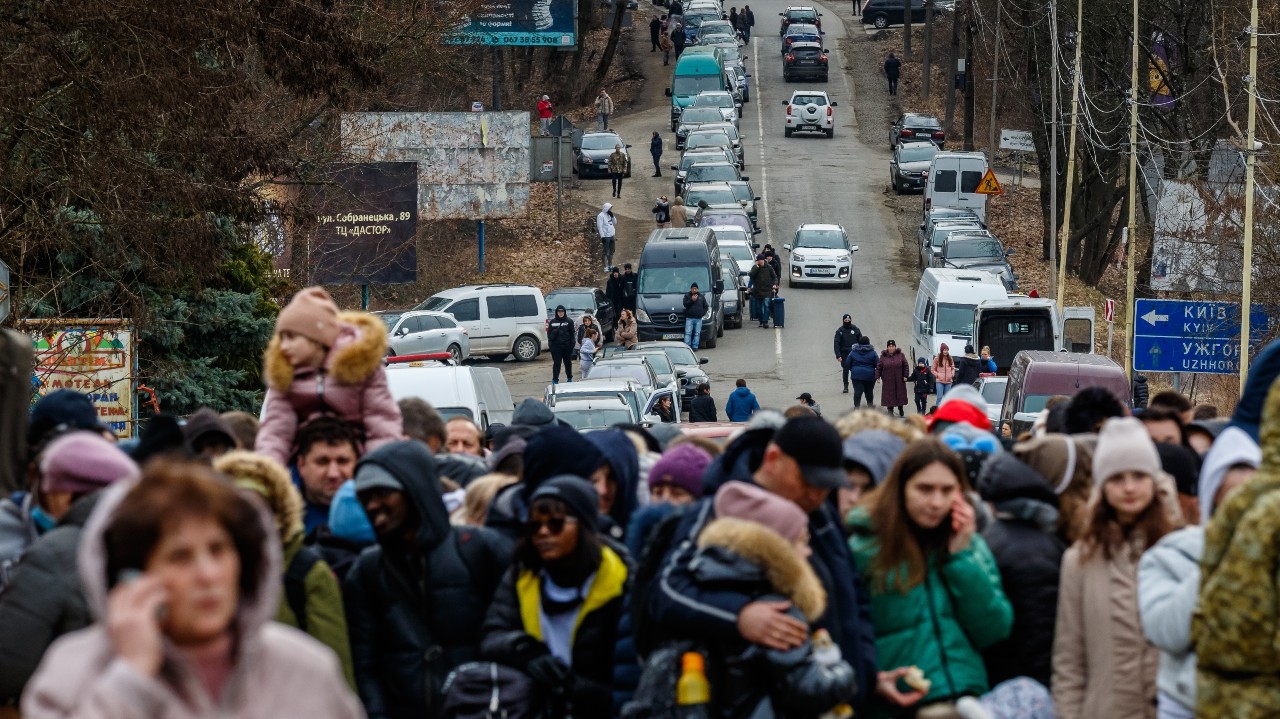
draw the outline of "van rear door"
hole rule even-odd
[[[1062,348],[1069,352],[1091,354],[1095,353],[1095,334],[1096,312],[1094,307],[1064,307],[1062,317]]]
[[[948,208],[972,210],[985,222],[986,195],[978,194],[976,191],[987,168],[986,160],[977,155],[959,156],[946,153],[937,153],[932,163],[928,182],[925,189],[924,209],[926,213],[933,208]]]
[[[975,348],[990,347],[992,356],[996,361],[998,374],[1006,374],[1018,352],[1025,350],[1055,351],[1057,343],[1052,307],[992,307],[980,305],[974,311],[974,327],[973,344]]]

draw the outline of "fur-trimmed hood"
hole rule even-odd
[[[338,315],[340,326],[338,338],[328,352],[324,364],[324,372],[341,385],[358,385],[364,382],[381,367],[386,355],[388,344],[386,326],[382,321],[370,313],[357,311],[344,311]],[[312,370],[295,371],[281,350],[278,336],[273,336],[264,354],[264,375],[269,387],[287,392],[297,376],[311,374]]]
[[[243,488],[251,489],[261,496],[273,515],[282,543],[289,544],[290,540],[303,533],[303,501],[287,470],[277,462],[265,456],[248,451],[231,451],[217,458],[213,466],[215,470],[228,476]]]
[[[694,571],[701,577],[729,581],[749,581],[758,579],[768,583],[774,591],[788,598],[809,621],[815,621],[825,613],[827,600],[826,593],[808,561],[801,557],[790,543],[776,532],[761,524],[743,519],[724,517],[713,520],[699,535],[696,543],[701,551],[696,563],[702,566]],[[752,578],[752,568],[760,574]]]

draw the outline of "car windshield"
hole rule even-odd
[[[931,160],[938,151],[937,147],[931,143],[927,145],[923,144],[904,146],[899,150],[899,161],[903,163],[918,162],[926,162]]]
[[[829,229],[818,230],[814,228],[797,232],[795,245],[799,247],[819,248],[828,249],[846,249],[846,243],[843,232],[839,230]]]
[[[727,225],[732,225],[740,227],[745,231],[749,231],[753,229],[749,218],[744,214],[729,214],[721,212],[704,212],[699,221],[699,227],[705,227]]]
[[[971,336],[973,328],[974,314],[974,306],[948,303],[939,303],[937,307],[935,334],[947,334],[955,336]]]
[[[692,14],[684,14],[684,24],[689,27],[698,28],[706,22],[710,20],[715,20],[720,18],[719,13],[709,12],[703,12],[702,11]]]
[[[816,11],[806,10],[801,10],[797,11],[790,11],[788,17],[789,23],[807,23],[812,24],[816,22],[817,18]]]
[[[975,224],[966,224],[962,225],[943,225],[935,226],[931,242],[934,247],[941,247],[946,237],[953,233],[962,230],[974,230],[981,229]]]
[[[814,47],[797,47],[792,51],[795,56],[809,58],[820,56],[820,48]]]
[[[378,315],[386,325],[388,331],[392,330],[397,322],[403,315],[402,313],[382,313]]]
[[[660,351],[649,351],[637,356],[643,356],[654,370],[656,374],[663,375],[673,374],[674,370],[671,361],[665,353]]]
[[[820,34],[817,28],[814,24],[798,23],[793,22],[787,27],[786,36],[790,37],[807,35],[814,36]]]
[[[414,308],[418,310],[441,311],[453,302],[451,298],[439,296],[433,296]]]
[[[554,308],[559,305],[564,305],[568,311],[578,311],[593,312],[595,308],[594,298],[592,294],[579,292],[564,292],[554,291],[547,295],[545,303],[547,307],[548,315],[554,313]]]
[[[1002,404],[1007,383],[1005,382],[983,382],[981,391],[985,402],[989,404]]]
[[[697,283],[700,287],[711,287],[707,265],[661,266],[653,266],[643,267],[639,273],[639,292],[643,294],[685,294],[693,283]]]
[[[732,124],[721,120],[720,122],[711,127],[703,127],[698,129],[701,131],[713,131],[711,130],[722,132],[736,142],[739,138],[739,134],[737,130]]]
[[[731,43],[736,42],[731,35],[720,32],[706,33],[702,36],[700,41],[702,44],[711,45],[718,43]]]
[[[624,144],[619,136],[612,134],[592,134],[583,136],[581,148],[587,150],[610,150],[614,149],[615,145]]]
[[[828,103],[826,97],[819,95],[794,95],[791,101],[791,105],[810,105],[824,106]]]
[[[716,133],[691,134],[686,141],[686,145],[687,149],[693,149],[699,147],[729,147],[733,144],[728,136],[722,133],[718,132]]]
[[[691,107],[686,109],[681,113],[680,122],[685,124],[718,123],[723,121],[723,117],[717,108],[705,107]]]
[[[693,107],[706,107],[729,108],[735,107],[733,96],[727,93],[719,92],[714,94],[701,94],[694,98]]]
[[[704,201],[709,205],[737,205],[738,201],[731,190],[726,188],[720,189],[707,189],[691,188],[688,193],[686,201],[686,205],[693,206],[698,206],[699,202]]]
[[[665,346],[661,349],[669,359],[671,364],[679,366],[689,366],[698,364],[698,360],[691,350],[687,346],[683,347]]]
[[[722,33],[728,35],[732,35],[734,31],[732,26],[727,20],[717,20],[713,21],[704,21],[703,26],[704,33]]]
[[[631,423],[633,419],[630,412],[624,408],[609,409],[601,408],[557,410],[554,413],[557,419],[565,422],[579,430],[588,429],[601,429],[611,427],[615,425]]]
[[[929,116],[916,115],[914,116],[904,116],[901,123],[904,127],[927,129],[941,129],[941,124],[936,118]]]
[[[709,153],[711,152],[696,153],[686,152],[681,159],[681,169],[688,170],[694,163],[701,162],[711,162],[722,161],[727,163],[727,159],[723,153]]]
[[[750,202],[754,201],[754,196],[751,187],[745,183],[739,182],[735,182],[730,184],[731,189],[737,199],[742,202]]]
[[[754,261],[754,256],[753,252],[749,246],[734,243],[730,244],[721,243],[720,248],[722,255],[726,255],[737,261]],[[717,236],[724,233],[721,231],[717,230]]]
[[[948,241],[946,251],[948,259],[973,258],[999,258],[1003,256],[1003,251],[999,241],[992,239],[961,239]]]
[[[736,169],[732,165],[722,164],[723,165],[693,166],[689,168],[686,179],[687,183],[737,180],[738,176]]]
[[[736,47],[736,40],[735,43],[735,47],[723,47],[721,54],[723,64],[728,65],[738,65],[741,63],[739,51]]]
[[[646,387],[652,386],[652,379],[644,365],[638,364],[601,363],[596,365],[589,370],[587,378],[592,380],[603,379],[632,379]]]
[[[679,75],[673,78],[673,94],[682,96],[695,95],[706,90],[722,90],[722,79],[720,74],[713,75]]]

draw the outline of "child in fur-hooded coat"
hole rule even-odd
[[[387,349],[386,327],[381,320],[365,312],[341,312],[323,287],[311,287],[300,291],[278,316],[275,334],[265,352],[264,373],[267,382],[266,407],[253,450],[289,467],[297,427],[316,416],[332,415],[362,428],[365,452],[402,437],[402,418],[397,403],[390,394],[383,365]]]

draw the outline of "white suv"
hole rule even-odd
[[[834,114],[833,109],[838,103],[830,100],[826,92],[818,91],[795,91],[790,100],[782,102],[786,107],[784,136],[791,137],[793,132],[808,131],[824,132],[828,138],[834,137]]]
[[[789,252],[788,271],[788,286],[793,286],[802,282],[810,283],[839,284],[847,288],[852,288],[852,254],[860,248],[856,245],[851,245],[847,234],[840,224],[802,224],[797,230],[792,242],[782,247]]]

